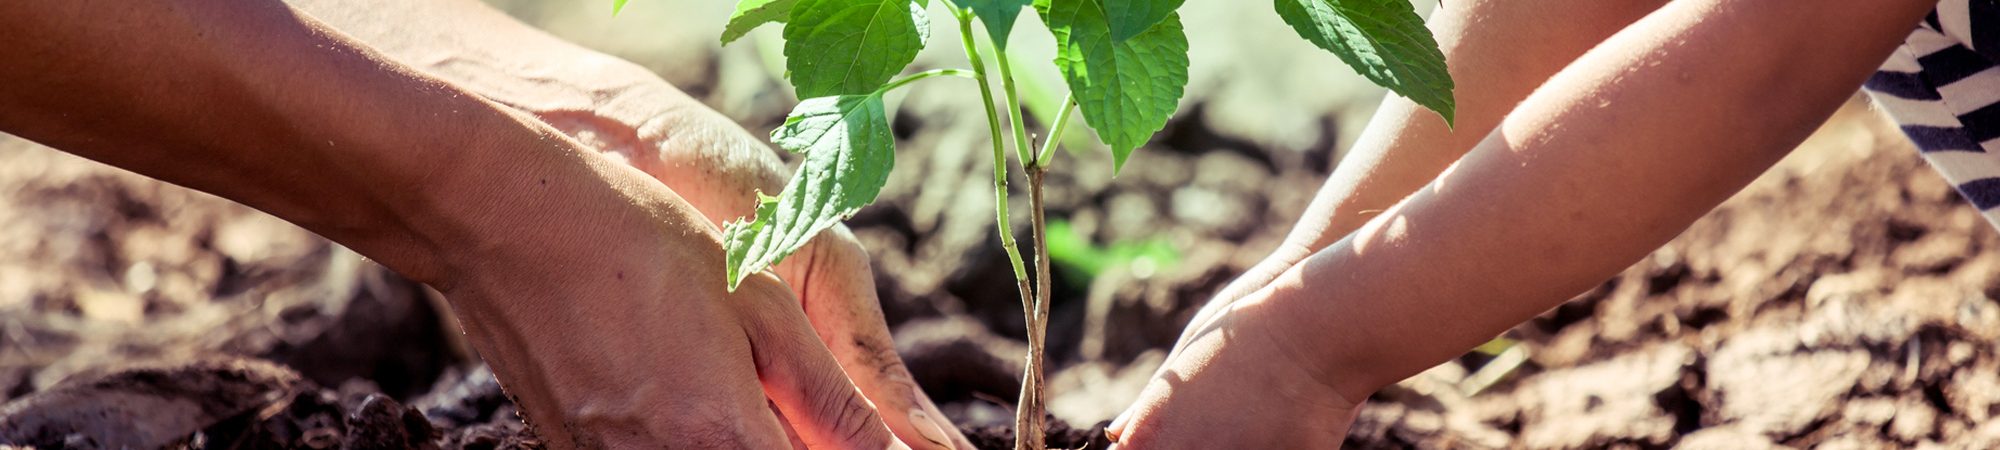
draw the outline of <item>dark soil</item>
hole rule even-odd
[[[1050,420],[1047,426],[1045,443],[1048,449],[1106,449],[1111,443],[1103,430],[1109,425],[1109,421],[1104,421],[1087,428],[1072,428],[1060,420]],[[981,427],[968,427],[961,430],[974,445],[982,449],[1014,449],[1014,437],[1013,428],[1004,426],[983,426]]]
[[[1894,130],[1863,109],[1850,108],[1795,156],[1668,245],[1598,288],[1505,334],[1518,344],[1503,352],[1468,354],[1382,391],[1364,408],[1348,439],[1349,448],[1757,448],[2000,447],[2000,361],[1994,345],[2000,334],[2000,237],[1919,161]],[[48,448],[536,448],[496,382],[459,341],[449,315],[426,290],[304,231],[236,205],[0,136],[0,401],[0,443]],[[1201,114],[1188,114],[1140,157],[1148,169],[1109,180],[1104,161],[1083,157],[1052,179],[1050,217],[1064,217],[1086,239],[1103,244],[1160,239],[1177,249],[1176,261],[1117,267],[1092,277],[1060,274],[1051,330],[1051,447],[1104,449],[1102,423],[1130,402],[1196,306],[1275,245],[1329,169],[1323,157],[1266,149],[1207,128]],[[881,202],[851,222],[874,256],[886,313],[917,379],[977,445],[1011,448],[1010,403],[1018,386],[1021,323],[1009,273],[992,236],[986,162],[910,150]],[[939,134],[915,133],[908,146],[946,146]],[[917,176],[972,180],[964,183],[920,183]]]

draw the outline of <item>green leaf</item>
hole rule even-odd
[[[784,31],[787,68],[799,97],[808,98],[841,95],[861,95],[871,93],[905,68],[927,41],[929,24],[922,7],[910,0],[798,0]]]
[[[1174,113],[1188,81],[1188,43],[1178,15],[1171,14],[1148,30],[1125,40],[1115,39],[1111,21],[1099,0],[1037,0],[1037,4],[1057,41],[1057,63],[1087,122],[1112,149],[1115,162],[1114,170],[1120,170],[1132,151],[1149,140]]]
[[[774,22],[785,22],[798,0],[741,0],[725,26],[721,39],[722,44],[727,44],[741,37],[763,24]]]
[[[1275,0],[1277,13],[1305,39],[1335,54],[1369,80],[1438,113],[1450,124],[1454,119],[1453,83],[1439,46],[1407,0]]]
[[[894,164],[893,137],[880,94],[812,98],[801,102],[772,136],[774,144],[806,157],[779,197],[765,197],[760,193],[760,205],[751,221],[732,221],[724,226],[728,281],[732,291],[744,277],[774,265],[809,242],[814,236],[875,201]]]
[[[1109,25],[1112,39],[1120,41],[1130,39],[1149,30],[1154,26],[1164,21],[1180,7],[1184,0],[1093,0],[1085,3],[1099,3],[1109,18]]]
[[[620,13],[627,2],[627,0],[613,0],[613,12],[614,16]]]
[[[974,15],[982,22],[996,48],[1004,51],[1007,46],[1008,38],[1022,9],[1032,4],[1032,0],[960,0],[960,4],[973,11]]]

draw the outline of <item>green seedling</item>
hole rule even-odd
[[[1168,269],[1180,260],[1180,254],[1166,239],[1150,238],[1099,245],[1092,242],[1089,237],[1075,230],[1066,220],[1051,220],[1047,228],[1047,256],[1063,275],[1084,284],[1111,270],[1127,270],[1136,274],[1158,272]]]
[[[1042,185],[1073,112],[1077,112],[1110,150],[1116,173],[1175,113],[1188,81],[1188,41],[1178,11],[1184,0],[939,0],[955,19],[969,68],[902,73],[931,39],[930,0],[740,0],[720,39],[726,44],[763,25],[782,22],[786,72],[801,101],[771,138],[779,147],[805,157],[797,173],[778,196],[762,195],[754,216],[725,225],[728,284],[732,290],[743,277],[777,264],[819,233],[874,202],[894,164],[894,144],[883,94],[920,80],[939,76],[976,80],[990,133],[998,235],[1011,263],[1026,316],[1030,349],[1015,423],[1018,450],[1043,448],[1043,359],[1049,300],[1050,256]],[[1275,12],[1305,40],[1334,54],[1371,81],[1438,113],[1449,124],[1453,118],[1453,87],[1441,51],[1407,0],[1275,0]],[[1069,90],[1037,150],[1028,133],[1007,52],[1012,31],[1023,10],[1031,9],[1055,38],[1055,64]],[[1031,278],[1010,225],[1008,142],[1028,181],[1037,274]],[[984,47],[974,34],[975,20],[985,29]],[[996,101],[993,79],[997,77],[1005,107]],[[991,53],[997,70],[988,70],[985,53]]]

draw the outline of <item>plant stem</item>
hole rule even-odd
[[[994,102],[992,89],[971,28],[972,12],[946,0],[960,26],[960,32],[967,58],[978,80],[991,135],[996,194],[996,221],[1002,243],[1011,263],[1022,299],[1030,346],[1030,354],[1024,371],[1022,392],[1016,406],[1015,437],[1017,450],[1040,450],[1044,449],[1043,348],[1047,310],[1046,301],[1036,301],[1037,291],[1032,288],[1013,234],[1008,210],[1007,165],[1002,132]],[[1024,168],[1035,167],[1029,153],[1029,147],[1011,74],[1005,53],[995,48],[1007,93],[1008,106],[1019,154]],[[1032,187],[1032,201],[1035,206],[1034,227],[1038,253],[1038,270],[1045,291],[1048,273],[1043,220],[1041,210],[1040,170],[1028,170]],[[1046,292],[1042,292],[1040,297],[1046,299]]]
[[[1006,182],[1006,143],[1000,131],[1000,114],[994,111],[994,89],[986,77],[986,63],[982,59],[972,32],[972,11],[953,5],[951,14],[958,19],[958,34],[966,46],[966,58],[980,81],[980,100],[986,103],[986,128],[992,131],[992,143],[994,147],[994,220],[1000,229],[1000,248],[1004,248],[1009,263],[1014,265],[1014,281],[1020,290],[1020,308],[1028,323],[1028,374],[1022,374],[1022,388],[1019,401],[1014,410],[1014,449],[1019,450],[1042,450],[1042,400],[1040,350],[1033,342],[1040,342],[1036,336],[1040,330],[1034,321],[1034,288],[1028,287],[1028,269],[1020,258],[1020,244],[1014,241],[1014,224],[1008,220]]]
[[[1045,204],[1043,190],[1048,161],[1042,159],[1041,164],[1027,169],[1030,191],[1033,236],[1036,255],[1036,280],[1034,308],[1028,317],[1029,343],[1029,358],[1024,379],[1021,411],[1034,411],[1033,424],[1036,431],[1036,449],[1041,447],[1040,433],[1045,407],[1044,359],[1047,351],[1046,334],[1051,298],[1051,274],[1046,235]]]
[[[1054,152],[1065,133],[1071,112],[1076,107],[1073,92],[1066,97],[1061,106],[1051,125],[1052,130],[1035,160],[1037,163],[1034,167],[1047,168],[1047,162],[1053,158]]]
[[[1024,304],[1031,299],[1026,270],[1013,235],[1008,210],[1008,179],[1003,134],[995,108],[991,86],[985,74],[983,61],[976,47],[971,25],[972,18],[969,12],[954,5],[954,14],[958,20],[965,51],[980,88],[991,135],[993,153],[995,160],[994,172],[995,176],[996,220],[1002,245],[1009,257],[1012,268],[1019,282]]]
[[[1039,345],[1045,321],[1037,321],[1034,293],[1013,234],[1008,212],[1007,165],[1002,131],[995,107],[991,85],[987,77],[971,26],[972,16],[969,10],[951,5],[960,26],[960,31],[966,54],[973,71],[977,74],[991,134],[995,176],[996,220],[1002,244],[1012,265],[1021,297],[1031,348],[1031,353],[1023,378],[1023,389],[1016,407],[1015,433],[1017,450],[1042,450],[1045,445],[1043,422],[1043,407]],[[1025,135],[1016,119],[1017,135]],[[1020,117],[1016,106],[1011,117]],[[1003,55],[999,63],[1004,68],[1006,63]]]
[[[1041,165],[1041,161],[1031,151],[1031,143],[1028,139],[1023,118],[1022,109],[1019,102],[1014,78],[1011,72],[1009,58],[1004,49],[995,48],[996,58],[1006,100],[1007,108],[1016,146],[1017,157],[1024,167],[1033,167]]]
[[[937,76],[953,76],[966,78],[979,79],[983,84],[984,80],[975,70],[953,69],[934,69],[904,76],[892,80],[876,91],[878,93],[885,93],[916,81]]]

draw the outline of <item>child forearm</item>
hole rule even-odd
[[[1536,87],[1594,45],[1666,1],[1662,0],[1474,0],[1443,3],[1428,22],[1444,52],[1455,84],[1456,125],[1448,128],[1442,118],[1402,97],[1388,96],[1276,251],[1217,296],[1225,302],[1257,290],[1312,253],[1328,247],[1423,185],[1468,151]]]
[[[1446,3],[1433,17],[1431,24],[1447,57],[1456,87],[1457,110],[1455,126],[1449,128],[1437,114],[1418,107],[1403,97],[1389,96],[1360,136],[1349,156],[1345,156],[1290,236],[1290,242],[1312,249],[1324,249],[1423,185],[1471,149],[1539,85],[1590,48],[1662,4],[1665,0],[1627,0],[1539,1],[1481,0]]]
[[[1661,244],[1773,164],[1843,102],[1930,7],[1927,1],[1798,2],[1757,0],[1708,0],[1672,3],[1616,35],[1552,78],[1452,169],[1343,240],[1307,259],[1238,307],[1281,310],[1280,344],[1315,362],[1318,376],[1354,398],[1449,358],[1599,282]],[[1317,355],[1305,348],[1338,348]]]

